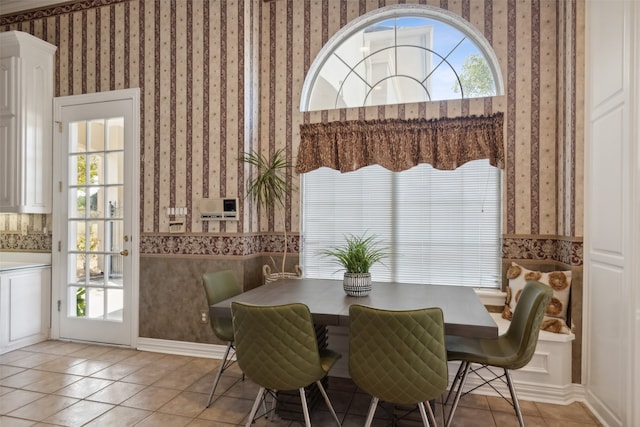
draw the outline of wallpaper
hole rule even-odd
[[[440,117],[505,112],[505,149],[503,238],[505,258],[548,258],[574,265],[580,264],[583,221],[583,85],[584,5],[582,1],[520,0],[452,0],[406,1],[445,8],[467,19],[483,33],[497,53],[505,84],[505,96],[488,99],[411,104],[307,113],[299,113],[299,102],[305,73],[324,43],[349,21],[369,11],[403,1],[387,0],[191,0],[85,0],[54,8],[0,17],[0,31],[23,30],[58,46],[56,55],[55,96],[64,96],[140,86],[142,99],[140,225],[144,242],[143,253],[173,253],[169,245],[167,206],[187,206],[186,235],[179,238],[193,242],[196,247],[208,246],[212,235],[223,235],[232,252],[277,251],[282,246],[281,233],[285,226],[292,232],[290,250],[299,250],[299,192],[288,199],[285,217],[276,212],[257,214],[245,196],[246,170],[237,157],[252,146],[266,153],[281,147],[295,160],[300,123],[346,119]],[[242,199],[239,222],[202,222],[195,214],[199,198],[224,196]],[[0,220],[0,246],[8,239],[21,239],[22,233],[12,233],[11,221],[51,222],[38,216],[34,219]],[[253,232],[265,236],[264,244],[243,236]],[[190,254],[189,245],[180,252]]]

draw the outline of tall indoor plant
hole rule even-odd
[[[270,156],[266,156],[255,150],[243,153],[241,160],[253,167],[252,172],[247,180],[247,193],[257,205],[260,213],[261,208],[267,211],[277,211],[281,213],[283,221],[284,247],[280,272],[271,273],[268,264],[263,267],[266,282],[280,278],[300,276],[299,268],[297,273],[286,273],[286,258],[288,250],[288,243],[285,210],[286,197],[290,194],[294,188],[291,177],[293,166],[286,156],[285,148],[279,148]],[[272,260],[274,267],[276,262]]]
[[[323,251],[323,254],[331,258],[345,270],[343,282],[343,286],[346,293],[351,296],[365,296],[372,290],[370,269],[374,264],[380,262],[387,257],[386,249],[380,247],[380,242],[376,240],[374,236],[366,236],[350,235],[345,237],[345,243]]]

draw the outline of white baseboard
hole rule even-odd
[[[137,341],[137,350],[187,356],[218,359],[222,360],[226,349],[226,345],[211,344],[197,343],[139,337]]]

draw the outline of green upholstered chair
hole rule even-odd
[[[355,304],[350,307],[349,322],[349,368],[350,376],[358,387],[373,396],[366,421],[365,426],[371,425],[379,400],[401,405],[418,405],[424,425],[435,425],[435,420],[431,406],[427,404],[430,421],[428,421],[424,402],[438,397],[446,390],[448,383],[448,370],[446,356],[443,315],[441,308],[429,308],[405,311],[393,311],[377,309]]]
[[[224,270],[222,271],[205,273],[202,277],[202,281],[206,294],[209,306],[239,294],[243,291],[242,290],[234,272],[230,270]],[[213,386],[208,400],[207,407],[209,407],[222,374],[234,361],[232,357],[235,351],[233,327],[231,318],[218,318],[210,317],[210,325],[215,335],[221,340],[227,342],[225,353],[215,378]]]
[[[508,400],[491,382],[499,379],[507,385],[512,399],[512,404],[521,426],[525,426],[510,373],[511,369],[518,369],[528,364],[534,354],[544,313],[552,297],[552,288],[539,282],[527,282],[520,296],[511,322],[507,331],[495,339],[475,338],[452,336],[446,337],[448,359],[452,361],[462,361],[445,402],[446,403],[457,384],[458,388],[448,417],[446,425],[450,425],[462,393],[469,372],[475,373],[482,379],[482,383],[465,393],[470,392],[486,384],[490,386],[502,397]],[[478,371],[483,370],[490,376],[487,380]],[[501,369],[497,374],[490,367],[495,367]],[[475,363],[481,366],[474,368],[470,366]]]
[[[275,306],[261,306],[232,302],[232,312],[238,363],[243,372],[260,387],[246,425],[251,426],[259,404],[266,396],[267,392],[299,390],[306,427],[311,426],[305,392],[305,387],[315,383],[321,392],[328,407],[339,427],[340,422],[320,381],[341,356],[328,348],[319,350],[315,330],[309,309],[305,304],[297,303]]]

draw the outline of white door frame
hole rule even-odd
[[[132,179],[127,182],[128,192],[131,196],[127,201],[131,206],[134,215],[140,212],[139,200],[140,178],[140,88],[128,89],[97,93],[54,98],[54,146],[59,146],[65,142],[61,140],[63,134],[57,130],[61,122],[62,107],[82,104],[97,103],[113,101],[131,101],[133,109],[132,146],[130,151],[133,158],[133,163]],[[60,244],[66,237],[61,234],[65,228],[63,224],[67,219],[55,215],[56,212],[66,212],[66,208],[60,206],[62,198],[58,196],[61,186],[61,176],[54,176],[52,184],[54,193],[53,202],[52,247],[52,280],[51,339],[60,339],[60,321],[58,301],[65,296],[60,294],[61,284],[67,280],[64,275],[66,259],[63,259]],[[138,216],[131,219],[131,243],[129,253],[132,265],[130,277],[131,289],[131,309],[130,344],[132,348],[136,348],[139,328],[139,252],[140,224]],[[67,160],[66,152],[57,149],[53,157],[54,164],[66,164]]]

